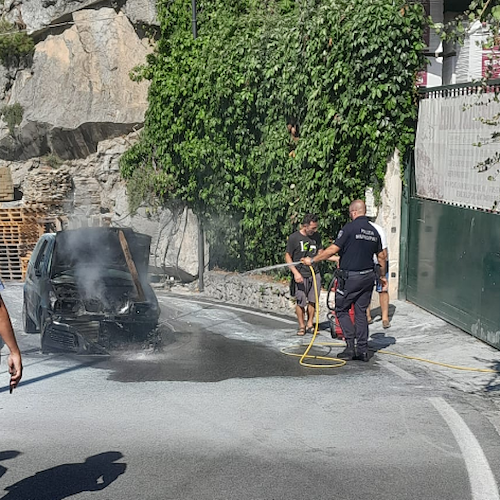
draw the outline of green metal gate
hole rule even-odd
[[[461,207],[417,197],[414,178],[415,168],[414,160],[410,159],[407,166],[407,180],[403,195],[400,288],[400,298],[405,298],[471,334],[500,349],[500,215],[497,213]],[[452,86],[450,91],[454,91],[459,86]]]

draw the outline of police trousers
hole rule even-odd
[[[347,272],[345,279],[340,280],[335,295],[335,311],[338,321],[343,333],[348,349],[352,350],[356,349],[357,354],[361,354],[367,352],[368,348],[368,325],[366,311],[371,301],[375,279],[375,274],[373,270],[362,274],[355,272]],[[352,322],[348,312],[354,303],[355,313],[355,323]]]

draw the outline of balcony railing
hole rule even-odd
[[[500,79],[489,80],[486,84],[480,81],[435,87],[423,87],[418,89],[418,94],[421,99],[450,97],[479,94],[486,92],[491,93],[500,94]]]

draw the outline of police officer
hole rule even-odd
[[[386,269],[386,264],[380,236],[366,216],[366,206],[362,200],[354,200],[349,207],[349,213],[352,220],[341,229],[334,243],[327,248],[319,255],[302,259],[303,264],[309,265],[329,258],[338,253],[340,257],[339,268],[336,272],[337,276],[337,289],[335,295],[335,311],[347,345],[346,349],[337,355],[338,358],[368,361],[368,326],[366,310],[370,303],[374,285],[375,275],[373,255],[376,254],[380,267],[380,275],[379,279],[383,286],[388,285],[385,277]],[[355,308],[355,324],[350,320],[349,311],[353,303]]]

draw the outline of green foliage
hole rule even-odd
[[[469,5],[468,9],[458,14],[445,24],[433,22],[432,18],[429,18],[430,25],[440,36],[444,41],[463,43],[464,39],[467,35],[468,28],[477,22],[482,23],[485,28],[487,26],[491,34],[486,44],[490,46],[499,45],[500,41],[499,37],[500,31],[500,4],[499,0],[472,0]]]
[[[54,169],[56,169],[65,163],[64,162],[58,155],[52,153],[42,157],[43,162],[47,165]]]
[[[8,128],[11,135],[14,135],[16,126],[18,126],[22,121],[24,110],[22,106],[18,103],[11,105],[7,105],[3,106],[0,110],[0,114],[5,122],[7,123]]]
[[[34,47],[34,40],[25,32],[19,31],[14,25],[3,19],[0,22],[0,60],[4,66],[13,66],[18,64],[20,58],[24,57],[33,51]]]
[[[420,4],[396,4],[391,0],[305,0],[298,2],[287,0],[216,0],[204,3],[199,15],[198,39],[192,38],[190,2],[173,0],[160,4],[161,35],[156,51],[148,59],[148,64],[134,70],[133,79],[151,79],[148,110],[142,140],[122,157],[122,173],[127,179],[163,177],[156,184],[156,194],[163,198],[177,198],[187,203],[199,214],[211,221],[230,216],[237,225],[237,234],[230,237],[233,254],[245,269],[282,262],[286,238],[306,212],[317,212],[321,217],[322,233],[332,236],[348,216],[346,207],[353,198],[363,197],[366,185],[382,181],[388,158],[396,147],[403,151],[413,143],[416,112],[414,80],[417,71],[423,67],[422,42],[424,11]],[[228,228],[211,224],[214,232]]]

